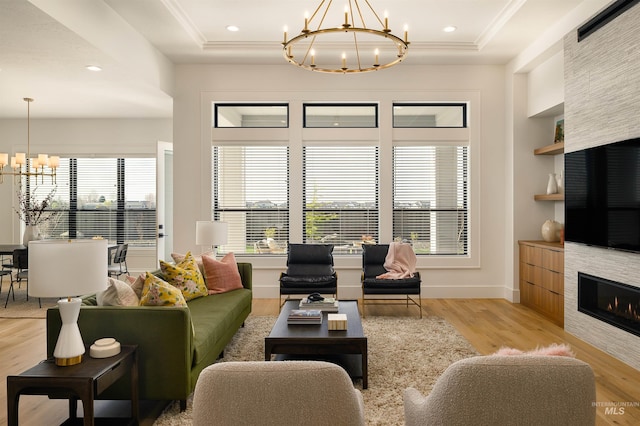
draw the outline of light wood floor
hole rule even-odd
[[[437,299],[423,301],[424,314],[443,317],[455,326],[481,354],[490,354],[504,345],[525,350],[554,343],[569,343],[579,358],[589,363],[595,372],[597,384],[597,402],[601,404],[597,409],[597,425],[640,425],[640,407],[624,406],[624,414],[607,414],[604,405],[617,404],[629,404],[640,405],[640,372],[574,337],[528,308],[502,300],[472,299]],[[44,320],[28,319],[0,319],[0,376],[2,380],[0,387],[0,399],[6,407],[6,376],[18,374],[43,359],[46,353]],[[65,401],[53,400],[38,396],[22,396],[20,404],[21,425],[45,425],[60,424],[67,418],[67,405]],[[367,306],[367,315],[381,315],[396,316],[417,315],[417,308],[398,306]],[[278,311],[278,299],[255,299],[252,315],[276,315]],[[0,424],[6,424],[6,408],[0,409]],[[153,416],[147,415],[141,424],[152,424]],[[621,405],[616,408],[619,413]]]

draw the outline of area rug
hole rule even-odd
[[[6,308],[4,307],[7,297],[10,284],[5,279],[0,292],[0,318],[45,318],[47,309],[56,306],[58,298],[41,298],[42,307],[39,307],[39,303],[38,298],[32,297],[27,301],[26,283],[23,283],[21,289],[14,283],[15,297],[14,301],[13,292],[10,294]]]
[[[364,332],[368,339],[369,361],[369,388],[363,391],[360,379],[355,382],[357,388],[362,390],[365,406],[366,425],[404,425],[403,392],[406,387],[413,387],[427,395],[437,379],[448,366],[458,360],[479,354],[461,334],[442,318],[431,316],[422,319],[403,317],[368,317],[363,319]],[[275,321],[275,317],[250,316],[247,320],[244,328],[240,329],[225,350],[225,355],[221,362],[230,361],[264,360],[264,339],[269,333]],[[177,401],[171,404],[155,422],[153,426],[192,425],[191,416],[192,398],[187,401],[188,409],[180,414]]]

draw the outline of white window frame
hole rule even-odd
[[[392,158],[393,144],[415,144],[428,139],[469,144],[469,193],[468,256],[419,256],[417,267],[424,269],[470,269],[479,268],[481,264],[480,241],[480,156],[481,130],[480,126],[481,96],[478,90],[446,91],[401,91],[375,92],[340,90],[329,92],[302,91],[278,92],[242,92],[221,90],[201,93],[201,152],[203,189],[201,195],[201,217],[206,218],[211,206],[211,187],[205,184],[211,181],[210,147],[213,141],[252,140],[279,141],[289,145],[290,165],[290,176],[302,176],[302,146],[309,141],[333,143],[338,139],[333,129],[303,129],[302,104],[312,102],[379,103],[379,129],[339,129],[339,140],[363,143],[377,143],[379,147],[380,201],[380,243],[392,241]],[[289,129],[212,129],[212,106],[214,102],[273,102],[289,104],[290,118]],[[468,128],[432,128],[420,129],[392,128],[392,106],[394,102],[440,102],[467,103]],[[304,237],[301,224],[303,220],[302,189],[301,179],[290,178],[290,242],[302,242]],[[355,255],[351,258],[337,261],[343,267],[361,267],[361,255]],[[249,259],[258,267],[282,269],[268,261],[261,261],[259,256]]]

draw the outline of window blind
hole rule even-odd
[[[304,229],[305,241],[309,243],[327,243],[334,244],[334,253],[360,253],[362,243],[378,241],[378,148],[374,146],[305,146],[303,152],[303,187]]]
[[[446,255],[467,255],[468,248],[468,148],[464,146],[395,146],[393,152],[393,238],[411,241],[417,254]]]
[[[285,253],[289,237],[289,189],[288,146],[244,145],[233,145],[213,146],[212,151],[212,172],[213,180],[212,191],[213,207],[212,218],[229,223],[228,244],[220,247],[219,252],[226,252],[260,254],[280,254]]]

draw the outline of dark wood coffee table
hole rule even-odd
[[[357,301],[339,301],[339,313],[346,314],[348,323],[346,331],[328,331],[327,312],[323,312],[323,321],[320,325],[304,324],[289,325],[286,321],[291,310],[299,308],[299,300],[288,300],[284,305],[278,318],[269,336],[265,338],[265,360],[270,361],[273,354],[284,354],[275,359],[306,359],[334,361],[343,366],[349,373],[351,377],[361,377],[363,389],[367,389],[368,383],[367,337],[364,335],[360,315],[358,310]],[[356,363],[352,362],[354,357],[358,359]]]

